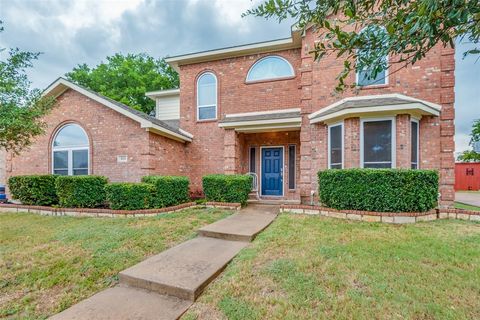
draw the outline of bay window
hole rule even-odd
[[[361,119],[361,137],[360,141],[361,159],[361,166],[365,168],[395,168],[395,118],[383,118],[381,119]]]

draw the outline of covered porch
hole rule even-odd
[[[220,122],[219,126],[225,128],[224,149],[224,161],[225,165],[224,172],[228,174],[251,174],[254,178],[254,195],[260,200],[276,200],[280,202],[299,203],[300,199],[299,181],[300,159],[300,138],[301,118],[300,109],[288,109],[268,112],[260,112],[228,115]]]

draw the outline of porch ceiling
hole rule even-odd
[[[333,122],[345,118],[355,116],[365,116],[388,115],[406,113],[418,117],[425,115],[429,115],[440,116],[441,106],[433,103],[407,96],[400,94],[386,94],[380,95],[361,96],[345,98],[309,115],[310,123],[329,122]]]
[[[219,127],[227,129],[234,129],[238,132],[250,133],[261,132],[284,131],[300,130],[302,119],[299,108],[287,109],[261,112],[257,112],[233,114],[227,114],[219,123]]]

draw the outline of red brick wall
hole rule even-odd
[[[234,172],[229,168],[240,159],[230,159],[225,162],[224,145],[228,148],[235,148],[231,143],[231,137],[225,137],[226,131],[218,126],[218,121],[212,121],[196,122],[196,81],[199,75],[205,71],[211,71],[217,76],[218,82],[218,118],[222,119],[225,114],[273,110],[300,107],[300,76],[298,71],[300,66],[300,50],[288,50],[274,53],[287,59],[297,71],[295,77],[286,80],[276,81],[269,81],[245,84],[245,80],[248,70],[258,60],[268,54],[253,55],[210,62],[182,66],[180,72],[180,87],[181,91],[180,100],[180,124],[182,128],[194,135],[194,141],[186,146],[187,164],[191,173],[193,187],[200,192],[201,186],[201,177],[206,174],[215,173]]]
[[[185,156],[183,144],[148,132],[140,127],[139,123],[85,96],[73,90],[68,90],[58,98],[56,106],[44,119],[48,126],[44,135],[38,137],[30,148],[17,156],[8,155],[7,164],[7,176],[26,174],[46,174],[51,173],[51,145],[53,136],[62,125],[71,122],[79,124],[88,134],[90,141],[90,174],[107,176],[112,181],[139,181],[142,176],[149,174],[185,174],[184,162]],[[117,155],[128,155],[128,163],[117,163]]]

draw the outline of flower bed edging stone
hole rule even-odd
[[[233,210],[238,210],[242,207],[240,204],[232,203],[208,202],[203,205],[199,205],[194,202],[189,202],[178,205],[164,208],[137,210],[118,210],[94,208],[59,208],[44,206],[35,206],[16,204],[0,204],[0,212],[24,212],[38,214],[42,215],[57,216],[91,217],[109,217],[113,218],[126,217],[148,217],[166,213],[181,211],[190,208],[217,208]]]
[[[370,222],[379,222],[399,224],[403,224],[437,220],[438,219],[459,219],[463,220],[476,221],[480,222],[480,211],[472,211],[460,209],[435,209],[425,212],[406,212],[402,213],[386,212],[379,212],[352,210],[338,210],[320,206],[285,204],[284,204],[280,208],[280,212],[290,212],[300,214],[304,214],[319,215],[329,217]]]

